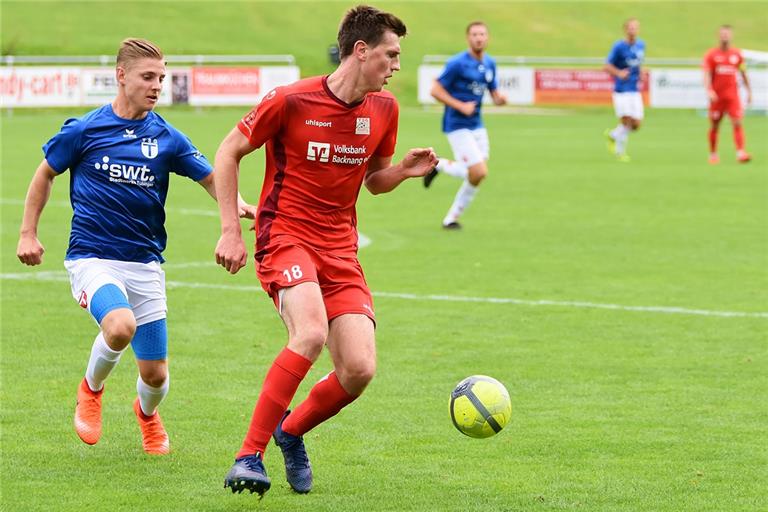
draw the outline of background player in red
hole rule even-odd
[[[358,398],[372,378],[376,367],[373,302],[357,257],[356,202],[362,183],[374,194],[391,191],[407,178],[423,176],[438,163],[432,148],[410,150],[400,163],[393,165],[399,108],[394,97],[381,89],[400,66],[400,38],[406,34],[405,24],[392,14],[362,5],[347,12],[338,31],[341,65],[328,76],[308,78],[272,91],[225,137],[215,157],[216,185],[219,196],[222,234],[216,248],[216,261],[233,274],[245,265],[247,257],[237,214],[237,178],[241,158],[266,144],[266,170],[256,223],[256,270],[264,289],[271,295],[288,331],[288,341],[267,372],[244,443],[224,481],[234,492],[246,489],[261,495],[271,486],[261,459],[272,435],[284,454],[287,480],[296,492],[310,492],[313,476],[301,436]],[[325,344],[328,348],[335,369],[313,387],[308,397],[291,412],[286,411],[298,387]]]
[[[744,65],[744,59],[739,49],[731,47],[732,33],[732,27],[728,25],[722,25],[719,30],[719,46],[708,51],[704,59],[704,83],[710,100],[709,115],[711,123],[709,134],[710,153],[709,160],[711,164],[719,164],[719,157],[717,153],[717,142],[719,125],[725,113],[729,115],[731,119],[738,161],[744,163],[749,162],[752,158],[745,150],[745,138],[742,124],[743,110],[738,92],[737,72],[741,74],[747,94],[747,103],[751,103],[751,89]]]

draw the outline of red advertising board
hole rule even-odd
[[[189,103],[194,104],[240,104],[244,103],[249,104],[256,103],[261,91],[261,69],[257,67],[246,68],[224,67],[192,67],[191,72],[191,86],[189,92]]]
[[[611,104],[614,85],[614,80],[609,74],[601,70],[573,69],[540,69],[535,71],[535,89],[534,100],[536,104]],[[647,71],[642,73],[640,85],[640,89],[645,103],[648,104],[648,90],[649,76]]]

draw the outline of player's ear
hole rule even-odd
[[[363,40],[359,40],[354,43],[353,49],[353,54],[358,60],[363,61],[367,60],[367,58],[369,47],[367,43]]]
[[[126,72],[125,68],[122,66],[117,66],[116,69],[116,79],[119,85],[120,84],[124,84]]]

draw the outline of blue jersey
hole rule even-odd
[[[468,50],[452,57],[448,60],[443,71],[437,80],[450,95],[461,101],[474,101],[478,104],[472,116],[467,116],[446,105],[443,120],[443,131],[447,133],[459,129],[473,129],[482,127],[481,110],[482,100],[486,89],[494,92],[497,88],[496,63],[489,55],[484,55],[482,61],[476,60]]]
[[[629,76],[624,80],[614,76],[615,87],[614,92],[639,92],[638,83],[640,79],[640,68],[644,58],[645,44],[642,40],[637,39],[631,44],[625,40],[619,40],[613,46],[606,60],[606,62],[619,69],[629,69]]]
[[[70,199],[73,211],[70,239],[66,259],[77,259],[89,257],[136,262],[163,261],[161,254],[166,245],[165,216],[164,208],[171,171],[199,182],[213,171],[210,164],[189,139],[152,111],[141,121],[119,118],[108,104],[81,117],[67,120],[59,132],[43,146],[46,161],[58,174],[70,169]]]

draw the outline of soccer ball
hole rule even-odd
[[[451,394],[449,405],[452,422],[461,433],[474,438],[486,438],[494,435],[503,429],[510,419],[512,407],[509,395],[505,387],[498,381],[490,377],[481,375],[473,375],[459,382]]]

